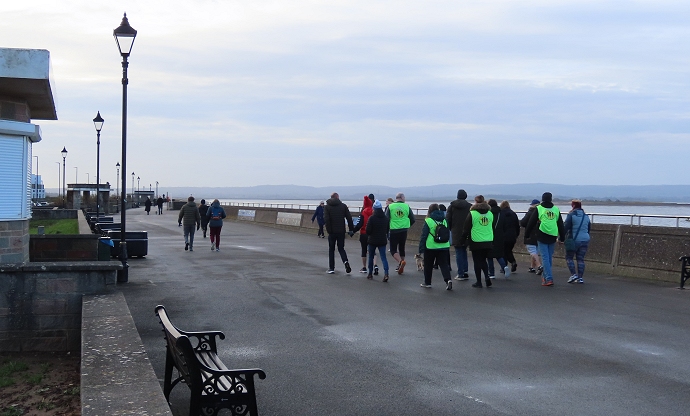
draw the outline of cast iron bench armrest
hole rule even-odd
[[[177,330],[183,335],[187,336],[193,343],[193,347],[196,354],[201,351],[211,351],[215,353],[217,352],[216,337],[220,338],[221,340],[225,339],[224,333],[220,331],[209,331],[205,332],[199,331],[190,331],[192,332],[183,331],[178,328]],[[197,342],[192,341],[193,340]]]

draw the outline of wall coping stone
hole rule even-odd
[[[118,270],[122,270],[122,262],[117,260],[112,260],[108,261],[86,261],[64,262],[32,262],[13,264],[0,264],[0,273],[36,272],[72,272],[91,271]]]

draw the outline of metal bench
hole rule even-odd
[[[219,331],[197,332],[186,332],[179,329],[172,324],[164,307],[160,304],[155,310],[163,329],[167,341],[164,383],[163,390],[167,401],[175,385],[181,381],[191,389],[189,416],[206,415],[217,415],[221,409],[229,409],[231,416],[258,416],[255,392],[254,376],[258,375],[260,379],[265,379],[266,375],[262,369],[228,369],[217,355],[216,338],[225,339],[224,334]],[[173,380],[173,369],[177,369],[178,377]]]

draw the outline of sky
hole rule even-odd
[[[100,149],[101,182],[115,186],[122,145],[122,61],[112,34],[126,12],[130,23],[138,32],[129,61],[127,149],[127,186],[131,188],[133,171],[141,186],[243,186],[291,184],[313,186],[358,185],[413,186],[449,183],[476,184],[548,183],[602,185],[690,184],[686,147],[690,137],[690,1],[488,0],[362,1],[164,0],[100,2],[76,0],[48,1],[28,0],[1,4],[0,47],[46,49],[51,53],[58,121],[33,120],[42,127],[43,140],[33,146],[45,186],[57,188],[63,145],[68,151],[66,167],[67,182],[96,183],[96,134],[92,121],[98,110],[104,119]]]

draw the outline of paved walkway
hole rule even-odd
[[[120,284],[156,373],[162,381],[165,345],[154,311],[156,304],[164,304],[176,324],[186,330],[223,330],[228,338],[220,343],[220,354],[231,367],[261,367],[268,377],[257,382],[260,415],[608,415],[686,415],[690,406],[690,291],[678,291],[673,284],[648,283],[588,273],[585,285],[566,285],[567,270],[555,269],[555,287],[541,288],[539,277],[527,273],[524,263],[508,281],[498,278],[491,289],[473,289],[468,282],[455,282],[454,291],[446,291],[439,273],[434,275],[432,290],[420,288],[422,274],[409,266],[403,276],[392,275],[390,282],[368,281],[360,273],[359,243],[356,238],[345,241],[354,272],[347,276],[339,264],[334,275],[327,275],[327,239],[244,223],[227,222],[222,233],[221,253],[211,252],[210,243],[198,234],[194,252],[185,252],[181,228],[177,227],[177,212],[146,216],[143,209],[128,211],[128,230],[149,230],[149,256],[144,259],[132,259],[128,284]],[[188,392],[185,386],[177,386],[172,397],[174,414],[186,415]]]

